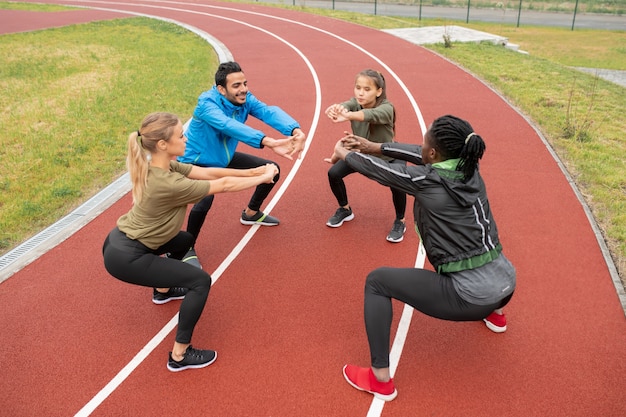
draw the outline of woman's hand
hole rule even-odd
[[[256,169],[263,169],[263,171],[262,175],[265,179],[264,183],[273,183],[274,181],[274,177],[279,173],[278,168],[275,164],[271,163],[268,163],[264,166],[259,167]]]

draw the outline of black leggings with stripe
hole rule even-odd
[[[194,238],[189,232],[181,231],[171,240],[156,250],[152,250],[136,240],[130,239],[116,227],[110,232],[105,241],[103,247],[104,264],[106,269],[111,275],[120,280],[128,283],[155,288],[183,287],[189,289],[180,307],[178,327],[175,341],[184,344],[190,343],[195,326],[200,317],[206,303],[212,282],[210,275],[201,269],[180,261],[192,245]],[[170,257],[160,257],[165,253],[170,253]]]

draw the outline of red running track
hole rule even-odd
[[[305,157],[298,163],[280,159],[283,175],[269,207],[282,222],[277,228],[248,229],[236,220],[250,193],[218,196],[197,247],[204,268],[217,278],[194,336],[194,344],[218,350],[218,362],[205,369],[172,374],[165,368],[178,302],[157,306],[150,302],[151,290],[121,283],[108,275],[102,266],[101,243],[117,218],[130,207],[127,195],[90,223],[0,285],[1,347],[0,414],[8,416],[64,416],[68,415],[121,416],[185,415],[196,416],[613,416],[626,416],[625,373],[626,320],[607,266],[587,217],[569,182],[532,126],[512,107],[480,81],[435,54],[385,33],[333,19],[280,9],[232,3],[118,2],[66,1],[71,4],[119,11],[90,11],[92,19],[119,17],[125,11],[169,18],[205,31],[221,41],[243,66],[252,91],[262,99],[286,108],[311,136]],[[395,376],[399,396],[385,406],[346,384],[340,372],[347,362],[368,366],[369,359],[362,315],[362,296],[365,274],[381,265],[412,267],[417,259],[418,237],[410,231],[399,245],[384,241],[394,216],[389,190],[358,176],[349,176],[348,185],[356,219],[336,230],[325,227],[325,220],[337,208],[327,183],[325,158],[345,128],[319,117],[321,108],[351,96],[354,74],[369,66],[386,73],[389,97],[398,111],[398,141],[421,143],[420,111],[426,123],[447,112],[468,119],[486,140],[488,150],[481,166],[506,253],[518,269],[518,290],[507,310],[509,328],[505,334],[493,334],[480,323],[443,322],[414,312]],[[27,30],[84,21],[85,11],[46,14],[42,26],[27,26]],[[0,11],[3,29],[7,11]],[[396,324],[403,307],[397,304]],[[30,21],[45,15],[32,14]]]

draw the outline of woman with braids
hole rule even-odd
[[[380,72],[370,69],[366,69],[357,74],[354,87],[354,97],[344,103],[331,105],[325,110],[326,115],[335,123],[350,121],[353,134],[377,143],[393,142],[395,131],[395,111],[393,105],[387,100],[385,79]],[[328,219],[327,226],[335,228],[342,226],[343,222],[354,219],[354,215],[348,201],[347,191],[343,178],[355,172],[349,165],[342,161],[334,162],[331,157],[325,160],[334,164],[328,171],[328,177],[331,189],[338,202],[339,207],[333,216]],[[392,198],[395,210],[395,219],[391,230],[386,239],[393,243],[402,241],[406,228],[405,224],[406,194],[396,188],[391,187]],[[394,161],[391,157],[381,156],[385,161],[406,164],[406,161]]]
[[[104,265],[108,272],[121,281],[153,288],[153,302],[161,304],[177,299],[183,299],[179,312],[179,321],[174,346],[169,355],[167,366],[170,371],[176,372],[191,368],[202,368],[214,362],[217,356],[216,351],[196,349],[190,344],[194,328],[204,308],[211,285],[211,277],[201,269],[181,261],[195,238],[189,233],[181,230],[185,217],[188,204],[195,203],[208,195],[244,190],[265,183],[271,183],[279,170],[272,164],[246,170],[219,168],[204,168],[177,162],[175,158],[184,154],[186,143],[182,124],[178,117],[169,113],[152,113],[145,117],[139,130],[129,134],[127,164],[132,184],[133,205],[129,212],[120,217],[115,228],[110,232],[103,245]]]
[[[425,134],[423,145],[392,143],[378,144],[350,134],[337,143],[333,158],[344,161],[352,169],[386,186],[392,186],[415,197],[414,214],[416,228],[423,241],[426,253],[435,270],[381,267],[368,274],[365,285],[364,306],[365,325],[371,354],[371,367],[365,369],[350,364],[343,367],[344,378],[355,388],[368,392],[385,401],[393,400],[397,394],[389,369],[390,328],[392,321],[392,299],[396,299],[427,315],[444,320],[459,321],[484,321],[489,329],[495,332],[505,332],[506,320],[502,310],[512,297],[516,282],[515,269],[503,254],[495,222],[491,212],[485,186],[478,169],[478,164],[485,150],[485,143],[468,122],[454,116],[446,115],[436,119]],[[387,162],[372,155],[380,155],[407,160],[415,165],[404,166]]]

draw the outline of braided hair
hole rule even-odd
[[[432,141],[432,147],[441,155],[444,160],[456,158],[460,159],[456,169],[462,172],[465,181],[469,180],[478,168],[478,163],[485,151],[486,146],[481,136],[475,133],[471,125],[466,121],[455,116],[450,115],[446,115],[438,118],[434,121],[429,130]]]

